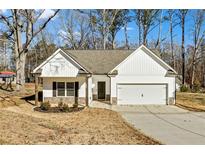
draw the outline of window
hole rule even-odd
[[[66,84],[67,90],[67,96],[75,96],[75,89],[74,82],[67,82],[67,86]]]
[[[57,95],[58,96],[75,96],[75,82],[66,82],[68,83],[62,82],[53,82],[53,97],[56,97],[56,93]]]
[[[58,96],[65,96],[65,83],[63,82],[58,82],[57,84],[57,88]]]

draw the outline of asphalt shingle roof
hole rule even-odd
[[[133,52],[135,50],[64,50],[64,51],[89,71],[95,74],[105,74],[109,72],[113,69],[119,64]]]

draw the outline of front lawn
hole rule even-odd
[[[161,143],[145,135],[128,124],[126,123],[118,113],[110,110],[93,108],[86,108],[82,110],[76,112],[60,113],[44,113],[33,110],[34,106],[32,105],[32,101],[28,101],[27,99],[21,99],[26,96],[33,95],[32,88],[29,86],[30,91],[25,90],[26,93],[7,92],[0,90],[0,144],[159,144]]]
[[[0,110],[0,144],[161,144],[158,142],[151,138],[146,136],[137,130],[134,129],[125,122],[118,113],[105,109],[87,108],[81,111],[72,113],[43,113],[32,111],[32,106],[27,104],[22,104],[19,106],[9,107]]]
[[[201,112],[205,111],[205,94],[203,93],[192,93],[178,92],[177,95],[176,105],[183,108],[187,109],[191,111],[203,111]]]

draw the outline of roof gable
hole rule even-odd
[[[122,65],[132,57],[135,53],[141,51],[139,50],[143,51],[148,55],[159,64],[168,71],[170,70],[176,74],[178,73],[170,66],[166,63],[160,58],[156,55],[150,50],[146,47],[146,46],[142,45],[138,48],[131,54],[120,63],[114,68],[109,72],[110,74],[120,67]]]
[[[84,71],[86,73],[90,72],[87,70],[76,61],[71,57],[65,53],[62,49],[57,49],[55,52],[42,63],[37,67],[33,70],[33,73],[41,73],[41,70],[43,66],[44,66],[50,61],[58,54],[59,54],[59,53],[72,63],[77,67],[78,67],[81,72]]]

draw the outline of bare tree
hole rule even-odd
[[[65,41],[69,48],[74,49],[86,49],[89,37],[90,30],[89,27],[89,21],[88,16],[85,15],[80,12],[73,10],[75,11],[68,10],[70,11],[66,11],[65,14],[62,14],[61,19],[62,30],[61,31],[59,34],[61,38]]]
[[[187,9],[183,9],[178,11],[178,16],[180,20],[181,29],[182,33],[181,38],[182,39],[181,42],[181,48],[182,64],[182,84],[185,84],[185,49],[184,45],[185,35],[185,22],[186,16],[188,12],[188,11]]]
[[[11,15],[7,16],[3,14],[0,14],[0,19],[7,27],[14,43],[15,58],[16,64],[16,71],[17,75],[16,80],[17,86],[17,90],[19,90],[23,88],[25,81],[25,67],[26,55],[28,51],[28,49],[32,41],[46,26],[51,20],[59,11],[59,10],[54,11],[54,13],[46,19],[43,23],[39,25],[39,20],[41,16],[44,12],[46,10],[42,10],[40,11],[29,9],[31,10],[22,10],[14,9],[9,11]],[[25,34],[25,41],[23,41],[23,34]]]
[[[101,40],[103,41],[101,41],[103,45],[102,48],[105,49],[106,49],[106,47],[108,39],[110,29],[114,22],[118,13],[120,10],[115,9],[111,10],[108,10],[104,9],[102,10],[96,10],[93,15],[95,16],[96,22],[96,26],[101,35]]]
[[[165,21],[166,19],[169,23],[169,29],[170,45],[170,50],[172,54],[171,53],[172,61],[171,65],[175,70],[176,68],[176,59],[175,61],[176,54],[174,48],[174,38],[173,29],[180,23],[178,23],[176,18],[174,18],[176,14],[176,10],[169,9],[168,11],[167,9],[167,16],[165,16]]]
[[[97,25],[96,21],[96,17],[92,14],[92,10],[90,10],[89,15],[90,22],[91,34],[92,42],[94,50],[95,49],[97,49],[97,45],[96,34],[96,25]]]
[[[205,29],[204,31],[202,30],[204,23],[205,18],[205,14],[204,10],[197,10],[195,14],[193,16],[194,25],[192,29],[193,39],[193,48],[192,52],[193,51],[191,55],[192,55],[191,70],[191,83],[190,85],[193,90],[194,80],[195,82],[195,76],[196,64],[200,61],[202,57],[200,50],[200,48],[202,44],[205,34]]]
[[[135,15],[136,13],[136,23],[138,27],[138,44],[139,46],[142,42],[141,40],[142,34],[142,27],[141,29],[142,25],[141,22],[142,24],[141,18],[142,10],[136,10]]]
[[[161,36],[162,30],[163,16],[163,10],[160,10],[160,14],[159,25],[158,36],[155,47],[156,48],[160,51],[161,49]]]
[[[158,21],[155,19],[158,19],[160,10],[152,9],[149,10],[139,10],[135,11],[136,22],[139,29],[139,42],[141,45],[141,32],[142,34],[142,44],[147,45],[147,37],[150,32],[160,24],[155,22]]]
[[[125,28],[123,29],[128,28],[124,26],[126,25],[127,27],[127,23],[131,21],[131,17],[129,15],[129,10],[125,10],[127,9],[123,10],[119,10],[115,17],[115,18],[112,25],[110,25],[109,34],[110,32],[111,38],[111,43],[112,49],[115,49],[115,38],[118,31],[122,28]],[[113,13],[115,13],[114,11]],[[128,45],[127,43],[126,45]]]

